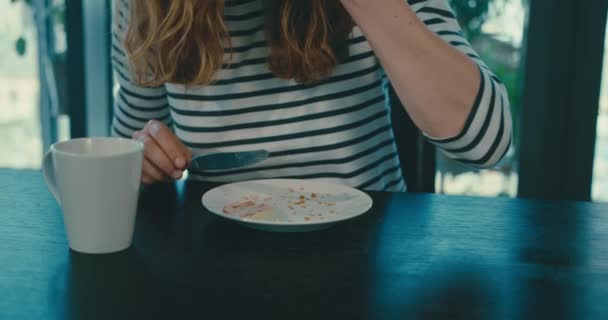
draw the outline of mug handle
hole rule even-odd
[[[55,177],[55,172],[53,162],[52,152],[50,150],[46,152],[43,158],[42,169],[43,175],[49,190],[53,195],[57,202],[61,205],[61,201],[60,200],[56,182]]]

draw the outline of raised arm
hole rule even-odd
[[[439,147],[450,157],[474,166],[487,167],[494,165],[507,153],[511,140],[512,123],[507,92],[505,87],[480,59],[463,35],[460,27],[446,0],[411,0],[407,3],[402,0],[341,0],[368,39],[386,71],[388,77],[412,119],[431,141]]]

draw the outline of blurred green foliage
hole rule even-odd
[[[50,18],[53,23],[64,26],[65,22],[65,5],[62,3],[51,3],[46,6],[41,14],[46,18]],[[24,37],[19,37],[15,42],[15,49],[18,55],[22,56],[26,54],[27,45],[26,41]],[[34,5],[33,0],[10,0],[11,4],[23,3],[33,9],[34,9]]]
[[[450,4],[453,10],[456,12],[458,19],[465,34],[470,40],[478,36],[482,33],[482,28],[488,16],[491,0],[450,0]]]

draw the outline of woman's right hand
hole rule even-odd
[[[142,170],[141,182],[145,184],[151,184],[177,180],[181,178],[185,169],[189,166],[192,156],[191,150],[184,145],[172,132],[166,125],[159,121],[150,120],[142,130],[136,131],[132,134],[133,139],[141,141],[144,145],[144,160]]]

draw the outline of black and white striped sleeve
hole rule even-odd
[[[128,5],[125,0],[118,0],[113,14],[111,59],[114,72],[119,85],[119,88],[115,97],[113,122],[111,131],[113,136],[120,136],[130,138],[133,132],[142,129],[148,121],[155,119],[163,122],[169,126],[172,124],[166,93],[164,86],[154,87],[143,87],[134,84],[129,69],[129,63],[122,43],[127,29],[129,13],[128,10]]]
[[[471,58],[478,65],[481,75],[480,87],[472,109],[461,132],[456,136],[444,139],[436,139],[427,136],[428,140],[437,146],[449,157],[470,165],[478,167],[491,167],[500,161],[507,152],[511,144],[512,124],[508,94],[506,88],[485,64],[465,38],[452,10],[446,0],[409,0],[410,5],[420,19],[434,32],[451,45]]]

